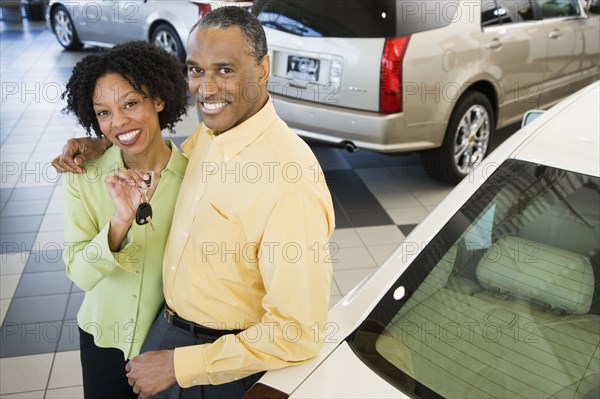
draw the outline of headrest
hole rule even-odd
[[[594,278],[592,266],[588,258],[580,254],[513,236],[507,236],[501,238],[490,247],[481,258],[477,266],[476,273],[480,284],[486,288],[498,291],[499,295],[511,296],[535,302],[553,311],[572,314],[584,314],[589,312],[592,301],[594,286]]]

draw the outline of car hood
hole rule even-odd
[[[373,371],[359,359],[346,342],[343,342],[291,395],[289,399],[316,399],[329,398],[333,399],[366,398],[408,398]]]

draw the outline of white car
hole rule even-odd
[[[485,398],[600,398],[600,188],[600,85],[598,81],[556,105],[509,138],[447,196],[383,264],[330,310],[323,349],[317,357],[304,364],[266,373],[245,398]]]
[[[82,0],[51,0],[46,11],[46,19],[49,27],[55,34],[59,43],[67,50],[81,50],[85,44],[108,47],[131,40],[147,40],[161,47],[181,60],[185,61],[185,47],[190,29],[197,20],[212,9],[223,5],[234,4],[246,7],[252,3],[230,0],[211,1],[185,0],[142,0],[112,1]]]

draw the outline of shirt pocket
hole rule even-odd
[[[209,201],[200,208],[194,222],[194,246],[201,257],[200,261],[202,265],[207,265],[216,278],[227,278],[235,264],[240,262],[240,249],[241,245],[240,240],[241,225],[229,219],[226,215]]]

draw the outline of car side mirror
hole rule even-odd
[[[531,110],[526,112],[522,119],[521,127],[523,127],[529,124],[545,112],[544,110]]]

